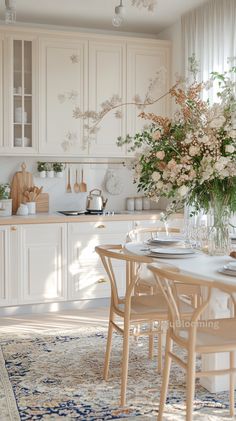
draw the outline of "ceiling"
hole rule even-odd
[[[148,34],[157,34],[165,28],[169,26],[179,19],[181,15],[207,1],[208,0],[157,0],[157,5],[153,13],[148,11],[144,8],[140,9],[131,5],[132,0],[123,0],[123,3],[126,8],[126,16],[125,23],[118,29],[113,27],[111,21],[114,11],[115,6],[119,4],[119,0],[17,0],[17,22],[63,26],[103,30],[130,32]],[[0,0],[0,16],[4,21],[5,0]]]

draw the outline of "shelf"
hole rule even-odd
[[[12,95],[15,97],[24,97],[22,96],[26,97],[30,97],[28,98],[32,97],[32,94],[16,94],[18,93]]]

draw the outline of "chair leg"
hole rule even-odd
[[[123,343],[122,366],[121,381],[121,406],[125,406],[126,400],[127,380],[128,374],[128,370],[129,350],[129,331],[130,325],[129,320],[124,320],[124,324]]]
[[[159,410],[158,414],[157,421],[162,421],[163,414],[165,402],[166,402],[167,392],[169,380],[170,371],[171,363],[171,358],[169,354],[169,353],[172,349],[172,340],[168,331],[167,335],[166,340],[165,361],[164,366],[162,383],[161,390],[160,401]]]
[[[230,377],[230,416],[233,417],[234,415],[234,400],[235,402],[234,395],[234,374],[235,373],[231,372]],[[234,351],[231,351],[230,354],[230,369],[233,369],[235,365],[234,364]]]
[[[153,326],[153,322],[150,322],[150,327],[149,344],[149,359],[153,360],[154,350],[154,343]]]
[[[106,382],[108,379],[109,371],[110,359],[112,343],[112,340],[113,326],[111,322],[113,319],[113,315],[114,314],[110,313],[110,317],[108,331],[108,335],[107,339],[106,350],[104,366],[104,373],[103,377]]]
[[[158,334],[158,373],[160,373],[161,375],[162,369],[162,331],[161,328]]]
[[[187,374],[186,385],[187,385],[186,402],[186,421],[192,421],[193,417],[193,405],[195,390],[195,372],[196,356],[195,352],[188,352]]]

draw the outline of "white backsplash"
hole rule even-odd
[[[122,165],[102,164],[70,164],[71,174],[71,181],[72,193],[66,193],[67,177],[67,168],[65,171],[62,179],[58,178],[40,178],[37,172],[37,159],[33,158],[11,157],[0,157],[0,183],[10,183],[15,172],[20,171],[22,162],[26,162],[27,170],[33,173],[34,179],[34,184],[39,187],[43,186],[43,192],[49,193],[50,212],[62,210],[85,209],[86,199],[88,192],[95,188],[101,189],[104,197],[108,198],[106,209],[109,210],[121,211],[126,209],[126,197],[141,195],[137,193],[136,185],[133,183],[132,172]],[[108,169],[114,169],[120,178],[123,185],[122,193],[118,195],[112,195],[107,192],[105,188],[106,173]],[[78,170],[78,182],[81,182],[81,174],[82,166],[84,171],[84,181],[87,185],[87,193],[73,193],[73,186],[75,182],[75,175],[76,167]],[[158,204],[152,203],[151,208],[165,208],[166,200],[161,200]],[[43,157],[39,159],[42,161],[49,161],[52,159]],[[63,158],[58,158],[57,161],[63,161]]]

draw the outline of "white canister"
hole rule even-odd
[[[28,214],[35,214],[36,212],[36,202],[28,202],[26,203],[28,210]]]
[[[0,216],[11,216],[12,214],[12,199],[4,199],[0,200]]]
[[[136,197],[135,200],[135,210],[140,211],[143,209],[142,197]]]
[[[28,214],[28,208],[26,204],[22,203],[21,203],[17,211],[17,215],[22,216],[27,216]]]
[[[129,211],[134,211],[134,198],[132,197],[127,197],[126,200],[126,209]]]
[[[149,198],[144,196],[142,200],[143,204],[143,209],[146,210],[150,210],[151,204],[150,205],[150,200]]]

